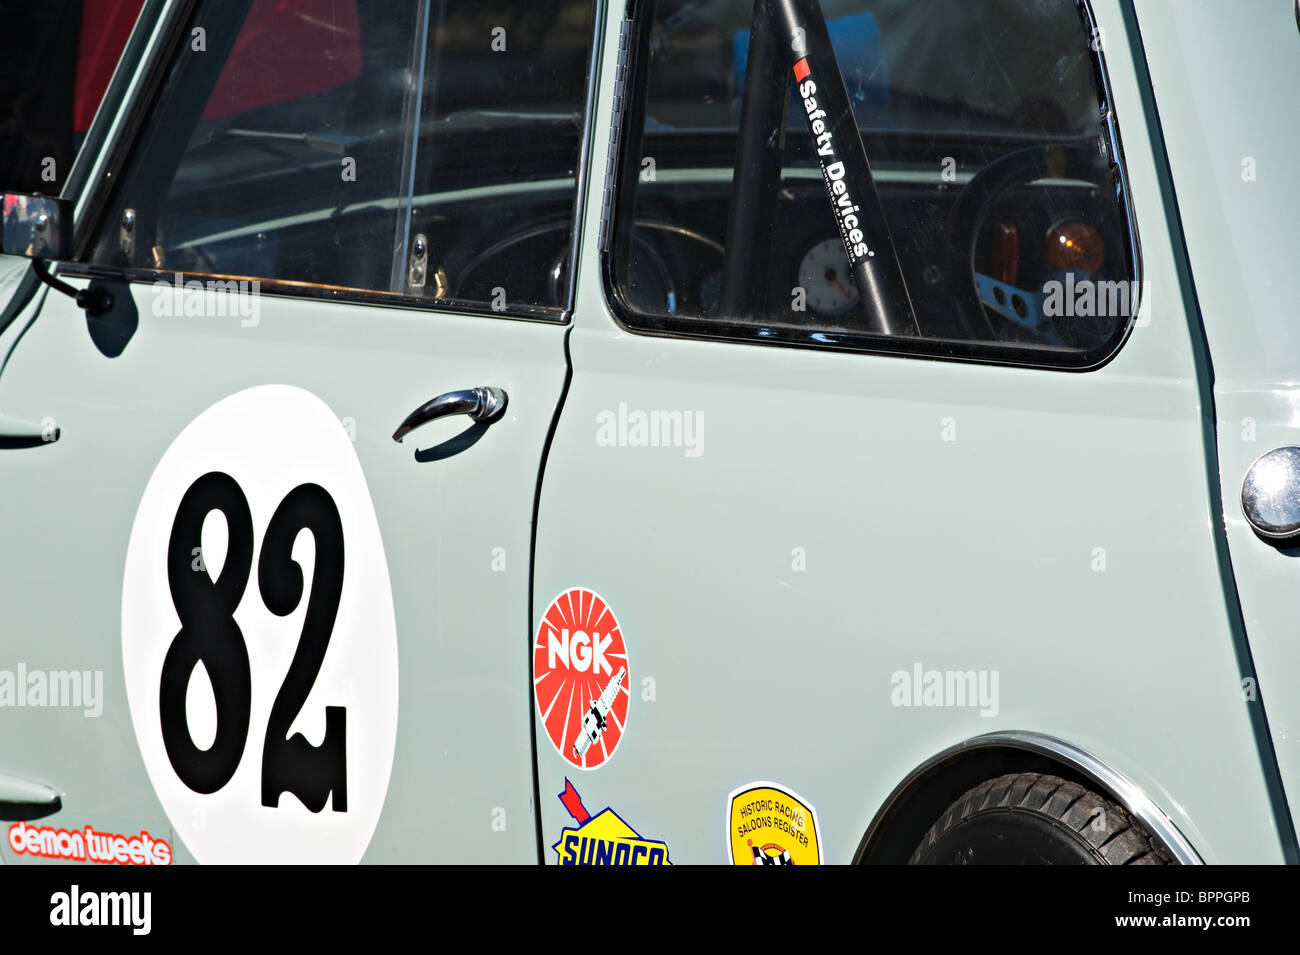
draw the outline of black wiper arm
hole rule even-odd
[[[245,139],[271,149],[278,143],[293,143],[341,157],[348,155],[358,144],[378,140],[395,134],[395,129],[385,127],[361,136],[347,136],[339,134],[280,132],[231,126],[211,133],[203,141],[204,146],[232,139]],[[419,129],[422,135],[445,127],[501,125],[517,125],[527,122],[551,124],[568,123],[579,126],[582,117],[577,113],[546,113],[475,109],[456,111],[444,117],[424,121]]]
[[[422,127],[422,131],[445,125],[486,125],[490,123],[512,125],[527,122],[548,124],[569,123],[580,125],[582,117],[579,112],[556,112],[552,113],[485,109],[467,109],[454,112],[435,120],[427,121]]]
[[[291,142],[300,143],[312,148],[340,156],[346,155],[348,150],[355,142],[355,138],[351,137],[303,133],[288,133],[229,127],[214,134],[206,141],[213,142],[228,138],[246,138],[262,142]]]

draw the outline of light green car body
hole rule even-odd
[[[1244,471],[1265,450],[1300,443],[1293,247],[1300,192],[1289,161],[1300,152],[1300,131],[1277,104],[1300,86],[1300,37],[1288,2],[1257,0],[1231,8],[1204,0],[1093,0],[1124,156],[1147,296],[1127,342],[1105,366],[1081,373],[645,335],[621,327],[607,303],[599,236],[622,3],[604,4],[575,305],[569,324],[264,295],[256,328],[232,318],[155,318],[146,283],[133,286],[140,326],[120,357],[105,357],[72,300],[37,288],[24,259],[0,258],[0,420],[57,421],[59,439],[37,448],[0,450],[0,666],[103,671],[103,709],[0,708],[0,783],[37,783],[61,794],[62,810],[34,824],[168,838],[178,862],[195,860],[149,780],[129,711],[121,629],[128,543],[145,486],[172,441],[205,409],[244,389],[278,383],[310,391],[350,425],[386,553],[398,642],[397,729],[388,791],[363,861],[556,862],[555,842],[574,822],[558,796],[571,779],[589,808],[609,806],[644,838],[667,842],[673,864],[727,861],[726,797],[751,780],[777,780],[816,808],[824,862],[848,863],[945,754],[1001,751],[1055,760],[1126,805],[1185,863],[1297,862],[1295,800],[1300,797],[1300,659],[1294,561],[1250,532],[1238,501]],[[627,643],[632,678],[625,739],[599,770],[576,772],[538,726],[531,686],[533,633],[552,595],[589,587],[613,607]],[[420,461],[389,435],[405,413],[437,394],[484,384],[509,393],[508,412],[473,448],[439,461]],[[597,426],[620,407],[696,412],[705,426],[700,449],[602,446]],[[896,706],[892,676],[923,669],[997,672],[999,695],[993,708]],[[119,112],[103,108],[73,182],[94,182],[139,80],[118,75]],[[428,443],[454,435],[463,425],[434,425]],[[5,842],[0,862],[30,862]]]

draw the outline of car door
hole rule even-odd
[[[77,833],[94,860],[103,835],[166,841],[174,861],[536,861],[526,628],[532,510],[542,451],[565,382],[564,325],[591,21],[590,3],[200,2],[169,3],[120,114],[98,120],[110,134],[80,194],[79,259],[59,269],[65,282],[108,289],[112,309],[88,316],[68,296],[41,287],[3,332],[0,412],[36,427],[0,448],[0,603],[6,608],[0,665],[13,693],[0,712],[0,778],[61,793],[58,814],[19,822],[4,861],[77,857]],[[527,136],[537,150],[500,149]],[[43,695],[23,684],[43,673]]]
[[[763,60],[742,38],[759,19],[751,2],[699,7],[664,1],[635,7],[627,88],[602,87],[602,103],[627,102],[607,234],[590,220],[571,349],[573,378],[549,457],[539,503],[534,623],[541,809],[549,862],[598,861],[602,845],[658,839],[673,862],[850,861],[894,787],[938,753],[988,734],[1034,734],[1048,752],[1083,751],[1144,791],[1206,861],[1281,860],[1285,851],[1270,787],[1277,774],[1240,692],[1241,659],[1215,548],[1195,343],[1143,101],[1120,3],[825,3],[827,31],[871,164],[866,174],[824,139],[837,112],[820,98],[837,80],[811,29],[776,44],[775,94],[752,104],[744,72]],[[866,320],[842,242],[871,214],[869,192],[839,202],[849,181],[874,184],[886,225],[867,240],[908,289],[913,331],[886,335]],[[600,702],[589,647],[616,634],[627,664],[610,660],[622,712]],[[572,745],[588,727],[617,737],[593,762]],[[783,170],[777,185],[738,193],[773,167]]]
[[[1249,474],[1259,490],[1260,503],[1294,501],[1294,477],[1268,454],[1297,446],[1295,374],[1297,347],[1291,269],[1285,248],[1300,201],[1293,177],[1273,175],[1300,144],[1296,124],[1280,117],[1274,103],[1251,90],[1293,88],[1300,74],[1296,51],[1296,13],[1283,3],[1222,24],[1208,3],[1183,6],[1149,1],[1137,11],[1155,85],[1187,90],[1187,94],[1159,100],[1200,308],[1213,360],[1220,489],[1224,521],[1244,623],[1257,673],[1243,675],[1242,695],[1249,708],[1267,711],[1271,738],[1290,800],[1292,822],[1299,822],[1294,794],[1300,786],[1300,715],[1292,689],[1300,664],[1295,635],[1295,538],[1266,539],[1251,526],[1242,502]],[[1222,54],[1211,71],[1198,63],[1197,52],[1211,36]]]

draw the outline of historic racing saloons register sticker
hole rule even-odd
[[[754,782],[733,791],[728,798],[726,812],[728,831],[727,839],[730,862],[734,865],[778,865],[783,864],[816,865],[821,863],[819,826],[814,808],[791,790],[772,782]]]

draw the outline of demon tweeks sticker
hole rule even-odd
[[[128,865],[172,865],[172,850],[167,841],[156,837],[144,830],[133,836],[97,831],[89,825],[80,830],[66,830],[61,828],[34,826],[19,822],[10,826],[8,833],[8,846],[16,854],[56,860]]]
[[[587,810],[573,784],[566,778],[564,792],[558,796],[568,812],[578,824],[578,828],[563,828],[559,841],[553,845],[560,865],[671,865],[667,845],[661,841],[644,839],[619,816],[608,807],[594,815]]]
[[[387,796],[396,737],[398,693],[397,637],[388,570],[375,511],[358,458],[340,420],[321,399],[302,389],[272,384],[247,390],[221,400],[194,419],[166,450],[143,492],[127,547],[121,617],[124,674],[133,728],[151,783],[179,838],[199,862],[353,863],[362,859]]]
[[[801,865],[819,865],[821,860],[819,825],[814,808],[791,790],[772,782],[753,782],[734,791],[728,797],[726,809],[729,857],[732,865],[796,864]]]
[[[541,619],[535,636],[533,668],[535,698],[544,731],[562,757],[573,767],[590,770],[599,767],[612,757],[624,735],[628,718],[630,675],[626,648],[621,630],[611,608],[593,591],[580,587],[567,590],[552,601]]]

